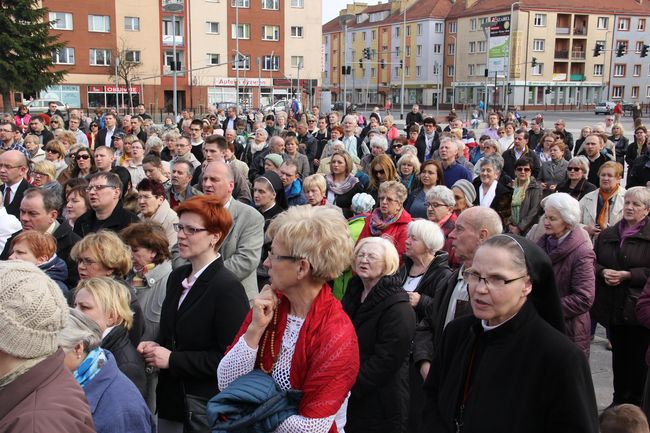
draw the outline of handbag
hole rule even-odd
[[[208,425],[207,416],[207,405],[208,399],[198,396],[186,393],[184,383],[183,388],[185,406],[184,433],[209,433],[211,430]]]

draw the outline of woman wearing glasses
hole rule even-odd
[[[96,145],[96,138],[98,133],[100,129],[99,125],[100,124],[95,121],[94,121],[90,123],[89,127],[89,131],[86,135],[88,140],[90,150],[94,150],[94,149]]]
[[[439,351],[425,383],[427,397],[424,425],[428,431],[445,432],[494,432],[507,433],[598,432],[597,406],[588,362],[578,347],[564,335],[564,323],[550,260],[543,250],[526,239],[510,235],[496,235],[477,248],[471,268],[464,270],[463,277],[467,283],[473,315],[454,320],[445,329]]]
[[[399,182],[400,180],[397,170],[390,156],[386,154],[382,154],[375,157],[370,164],[370,178],[366,192],[370,194],[377,203],[380,203],[377,199],[380,185],[389,181],[395,181]]]
[[[84,178],[97,171],[97,170],[93,156],[87,147],[81,147],[71,155],[72,165],[62,172],[58,179],[58,181],[62,184],[70,178],[82,177]]]
[[[576,156],[570,160],[567,166],[567,175],[565,180],[557,185],[556,191],[566,193],[579,201],[587,194],[599,188],[586,180],[589,172],[589,160],[584,156]]]
[[[45,156],[46,160],[50,161],[55,164],[56,170],[56,177],[58,177],[68,166],[65,161],[66,150],[64,144],[59,141],[55,139],[47,143],[45,147]]]
[[[534,177],[531,176],[532,168],[532,162],[527,156],[523,156],[515,162],[515,179],[513,182],[513,187],[511,207],[511,215],[509,227],[509,232],[514,234],[525,235],[532,226],[537,222],[540,212],[540,204],[542,197],[542,190]]]
[[[45,160],[33,164],[32,171],[32,175],[33,179],[32,184],[33,186],[54,191],[60,196],[62,193],[62,186],[56,179],[56,168],[52,162]]]
[[[174,226],[178,232],[179,256],[191,263],[175,270],[170,274],[167,285],[167,294],[163,303],[160,316],[160,330],[155,341],[142,341],[137,348],[148,366],[160,369],[156,401],[158,412],[160,433],[175,432],[182,433],[186,415],[185,407],[187,396],[192,396],[192,402],[204,407],[208,399],[219,392],[215,370],[248,312],[249,304],[244,288],[236,277],[225,268],[219,249],[232,225],[232,217],[213,195],[189,198],[178,207],[179,223]]]

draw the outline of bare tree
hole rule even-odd
[[[120,44],[113,56],[114,61],[117,62],[117,66],[110,75],[114,80],[115,76],[117,72],[118,79],[124,81],[127,90],[129,107],[133,111],[134,104],[131,89],[131,85],[134,80],[138,78],[138,71],[141,67],[140,51],[134,50],[126,45],[125,39],[121,39]]]

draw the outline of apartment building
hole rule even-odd
[[[613,36],[610,43],[605,46],[612,49],[611,60],[608,66],[611,80],[608,90],[608,99],[615,101],[622,100],[632,102],[650,103],[650,57],[640,57],[644,45],[650,45],[650,31],[647,27],[650,22],[650,16],[644,15],[620,15],[615,17],[613,28]],[[624,48],[622,57],[617,56],[616,51],[621,44]]]

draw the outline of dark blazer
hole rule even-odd
[[[225,268],[221,256],[208,266],[193,285],[180,307],[178,305],[183,289],[181,283],[192,271],[191,265],[185,265],[175,270],[170,274],[167,285],[167,293],[161,310],[159,335],[156,342],[172,351],[169,360],[169,368],[160,370],[157,391],[157,404],[159,416],[164,419],[179,422],[184,421],[184,393],[209,399],[219,392],[216,372],[218,365],[243,322],[249,309],[249,302],[243,287],[234,274]]]
[[[147,399],[146,392],[146,384],[145,365],[143,359],[138,353],[129,338],[128,331],[122,324],[113,328],[102,340],[101,347],[110,351],[114,356],[118,367],[122,373],[131,380],[143,397]]]
[[[23,196],[24,192],[32,186],[24,179],[22,179],[18,187],[13,195],[11,203],[6,207],[7,213],[12,215],[19,219],[20,219],[20,206]],[[7,185],[2,185],[0,188],[1,197],[0,198],[4,202],[4,192]]]
[[[103,146],[112,147],[112,143],[110,142],[106,143],[107,128],[102,128],[97,134],[96,138],[95,139],[95,149],[99,146]],[[122,129],[117,126],[116,127],[114,134],[118,132],[124,132]]]
[[[514,147],[512,147],[501,153],[504,160],[503,170],[502,171],[512,178],[515,179],[515,164],[517,160]],[[538,177],[541,166],[541,163],[538,155],[534,152],[532,148],[527,148],[520,158],[525,156],[531,160],[531,169],[533,177]]]
[[[90,209],[77,220],[74,227],[74,232],[79,236],[83,237],[91,233],[94,233],[102,229],[109,230],[117,233],[132,223],[140,222],[139,218],[133,213],[123,208],[121,203],[118,203],[110,216],[105,220],[98,220],[94,211],[95,210]]]
[[[511,208],[512,194],[513,190],[499,182],[498,182],[495,193],[495,197],[490,206],[493,209],[498,213],[502,220],[503,225],[505,228],[509,224],[512,210]],[[480,178],[477,177],[473,182],[476,193],[476,198],[473,205],[480,206],[480,196],[479,189],[481,186]]]

